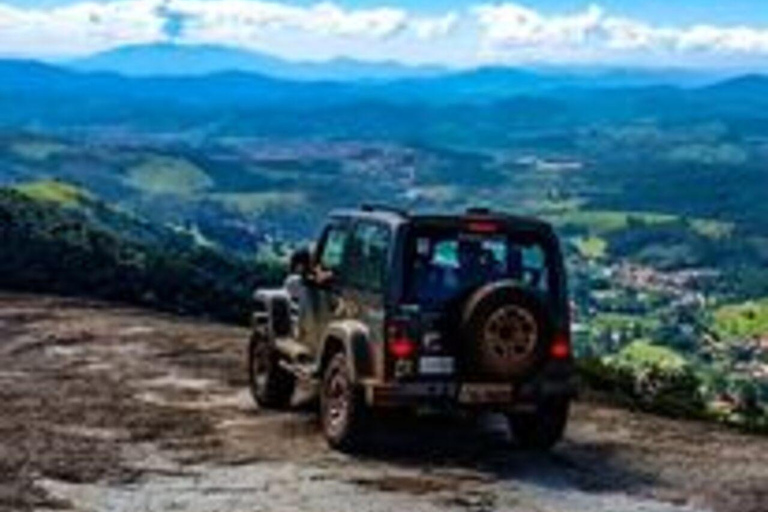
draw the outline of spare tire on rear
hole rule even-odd
[[[518,379],[532,372],[543,359],[552,336],[552,322],[545,303],[536,295],[511,282],[500,282],[487,285],[474,292],[464,304],[461,321],[461,331],[465,365],[464,372],[470,379],[498,381]]]

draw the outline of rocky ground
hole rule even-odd
[[[351,457],[328,450],[319,432],[310,406],[283,413],[257,411],[245,388],[245,330],[100,303],[66,299],[0,294],[0,510],[289,512],[468,511],[648,511],[712,510],[726,512],[768,512],[768,439],[741,435],[709,424],[673,421],[590,403],[576,404],[566,440],[548,456],[516,451],[500,419],[491,416],[473,425],[441,418],[382,423],[367,454]]]

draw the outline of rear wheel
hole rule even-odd
[[[513,436],[520,447],[528,449],[547,451],[562,439],[567,424],[570,401],[566,399],[552,400],[538,404],[535,412],[529,413],[512,413],[508,415],[509,424]]]
[[[249,384],[251,393],[255,402],[261,407],[278,409],[289,406],[295,386],[295,377],[279,365],[279,356],[274,348],[267,338],[258,333],[254,332],[251,338],[249,348]]]
[[[343,451],[352,451],[359,448],[362,443],[362,434],[365,412],[365,406],[361,390],[354,383],[350,374],[347,357],[342,351],[333,356],[327,366],[323,375],[320,397],[321,419],[324,434],[330,446]]]

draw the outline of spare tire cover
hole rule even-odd
[[[552,334],[551,322],[545,303],[534,294],[522,288],[514,282],[499,282],[482,287],[471,295],[463,307],[461,332],[464,352],[464,372],[471,377],[489,380],[508,380],[521,377],[531,372],[542,359]]]

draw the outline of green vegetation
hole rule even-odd
[[[628,345],[616,355],[582,360],[579,364],[582,375],[588,385],[597,390],[611,394],[616,399],[628,404],[642,409],[675,417],[703,417],[707,406],[701,391],[701,381],[692,367],[683,356],[668,348],[654,345],[645,340],[637,340]]]
[[[0,189],[0,243],[3,248],[0,258],[0,287],[6,289],[91,296],[140,304],[175,312],[210,316],[234,322],[246,322],[248,317],[252,290],[258,284],[275,283],[280,277],[280,269],[245,261],[197,244],[193,238],[160,228],[150,229],[135,218],[126,216],[97,201],[93,211],[65,207],[70,202],[53,201],[49,201],[51,187],[47,184],[32,184],[21,190],[45,191],[43,201],[12,189]]]
[[[75,207],[92,198],[90,194],[82,189],[73,185],[57,181],[47,180],[27,183],[14,187],[16,191],[34,200],[50,202],[62,206]]]
[[[762,300],[750,301],[740,304],[723,306],[717,309],[714,314],[715,323],[715,327],[720,336],[726,338],[730,338],[734,337],[742,339],[752,337],[764,336],[768,337],[768,298],[763,298]]]
[[[589,232],[598,235],[627,229],[632,221],[649,225],[667,223],[676,220],[675,216],[646,212],[595,211],[589,210],[571,211],[551,218],[556,225],[566,228],[570,227],[583,228]]]
[[[589,236],[585,237],[577,237],[574,241],[576,247],[580,254],[585,258],[593,260],[602,258],[607,254],[608,244],[604,239],[596,236]]]
[[[632,342],[619,351],[616,356],[608,356],[607,361],[618,367],[633,370],[650,370],[657,369],[662,371],[675,372],[682,371],[688,364],[683,356],[672,349],[662,346],[652,344],[649,340],[637,340]]]
[[[187,160],[179,158],[155,155],[148,157],[141,163],[128,170],[127,184],[148,194],[163,194],[187,196],[203,191],[211,187],[213,183],[209,176],[200,168]]]

